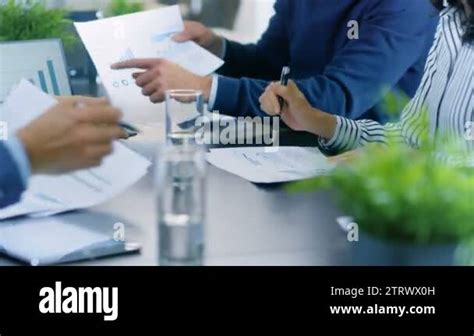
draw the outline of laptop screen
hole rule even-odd
[[[0,43],[0,103],[3,102],[10,91],[21,79],[26,79],[50,95],[71,95],[71,89],[69,81],[63,47],[61,41],[57,39],[7,42]]]

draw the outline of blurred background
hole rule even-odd
[[[124,0],[129,4],[137,4],[142,5],[144,9],[150,9],[155,8],[161,5],[180,5],[184,17],[188,19],[198,20],[212,27],[217,27],[224,28],[237,33],[249,39],[258,37],[267,27],[269,19],[273,13],[273,5],[276,0]],[[95,10],[106,11],[114,0],[45,0],[48,6],[65,8],[72,11],[91,11]]]
[[[179,5],[184,18],[199,21],[210,27],[214,28],[220,34],[230,39],[245,43],[255,42],[267,28],[270,19],[274,12],[273,8],[275,0],[0,0],[0,6],[12,1],[18,4],[26,4],[39,3],[50,9],[58,9],[64,11],[63,15],[72,21],[83,22],[130,13],[158,8],[162,6]],[[97,82],[97,74],[94,66],[79,38],[75,42],[65,46],[68,68],[73,94],[90,95],[95,95],[99,93],[100,87]],[[19,33],[20,37],[13,32],[13,36],[4,36],[4,32],[0,31],[0,35],[3,41],[22,39],[46,38],[46,36],[33,36],[29,37]],[[18,15],[13,19],[14,25],[18,27],[18,31],[26,31],[19,26],[32,25]],[[7,10],[3,10],[1,16],[13,16]],[[75,34],[74,28],[70,25],[66,29]],[[40,18],[35,24],[44,24]],[[60,27],[59,21],[55,27]],[[65,43],[65,38],[61,37]]]

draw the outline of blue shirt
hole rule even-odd
[[[276,14],[272,18],[268,29],[257,44],[244,45],[228,40],[226,44],[225,65],[217,72],[221,75],[214,82],[214,99],[210,99],[210,109],[234,116],[264,115],[260,108],[258,99],[270,81],[278,81],[282,67],[288,65],[292,68],[292,77],[313,106],[327,112],[353,119],[368,118],[379,121],[387,120],[379,104],[384,90],[388,88],[400,89],[410,96],[414,95],[421,79],[428,51],[432,43],[438,19],[437,14],[429,1],[396,0],[277,0],[275,7]],[[357,21],[359,28],[359,39],[350,39],[348,35],[350,21]]]
[[[21,141],[15,136],[12,136],[9,140],[5,142],[6,147],[9,151],[13,158],[17,166],[25,186],[27,185],[30,174],[30,163],[24,147]]]
[[[2,163],[0,166],[0,208],[8,206],[19,201],[22,193],[25,189],[27,185],[27,181],[30,173],[29,163],[28,158],[21,142],[15,136],[6,141],[0,141],[0,162]]]

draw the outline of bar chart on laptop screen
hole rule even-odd
[[[8,43],[0,43],[0,102],[4,101],[8,94],[16,84],[23,79],[28,80],[46,93],[53,95],[71,95],[67,74],[66,67],[60,43],[54,40],[44,40],[42,41],[31,41]]]

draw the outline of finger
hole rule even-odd
[[[122,117],[122,113],[117,109],[110,107],[86,107],[80,110],[76,110],[77,116],[79,121],[82,122],[98,124],[118,124]]]
[[[116,125],[115,126],[111,125],[89,124],[85,124],[76,130],[77,133],[77,137],[82,144],[108,144],[124,135],[126,132]]]
[[[146,73],[147,72],[136,72],[132,74],[132,76],[135,80],[142,75]]]
[[[287,101],[291,101],[293,97],[294,98],[299,95],[303,95],[293,80],[290,80],[287,85],[288,86],[284,86],[279,83],[273,83],[271,86],[271,90],[277,94],[279,96],[283,98]]]
[[[107,142],[113,141],[119,139],[128,139],[129,137],[127,132],[122,128],[116,125],[106,125],[102,131],[104,135],[104,141]]]
[[[265,95],[266,99],[267,99],[268,108],[270,111],[272,115],[278,115],[282,113],[279,98],[276,94],[272,88],[275,84],[271,84],[267,89]]]
[[[279,99],[278,98],[275,94],[272,93],[268,95],[272,110],[272,112],[273,110],[275,115],[279,115],[282,113]]]
[[[92,97],[77,97],[74,106],[78,107],[85,106],[107,106],[110,104],[107,98],[105,97],[96,98]]]
[[[272,92],[276,95],[282,98],[286,101],[290,101],[291,97],[290,90],[289,92],[289,87],[284,86],[280,84],[272,84],[270,87],[270,91]]]
[[[157,91],[152,95],[150,97],[150,101],[153,103],[160,103],[164,101],[165,99],[165,97],[163,93],[159,91]]]
[[[111,154],[113,150],[113,146],[110,142],[110,144],[107,144],[97,145],[90,148],[92,156],[91,154],[91,156],[95,158],[102,158],[107,155]]]
[[[179,43],[186,42],[192,39],[191,34],[186,30],[182,31],[184,32],[180,32],[172,36],[172,40]]]
[[[157,73],[152,71],[148,71],[137,77],[135,81],[137,86],[142,87],[142,88],[146,86],[150,83],[157,77]]]
[[[154,66],[161,61],[159,60],[161,59],[154,59],[148,58],[150,59],[133,59],[121,62],[115,63],[111,65],[111,69],[115,70],[126,69],[136,68],[141,69],[148,69]]]
[[[108,99],[106,97],[102,97],[96,98],[98,97],[76,96],[64,96],[60,97],[57,97],[58,103],[64,106],[74,106],[83,105],[81,106],[90,105],[108,105],[109,103]]]
[[[184,29],[183,31],[176,34],[172,37],[172,40],[176,42],[185,42],[191,40],[193,40],[193,33],[192,33],[195,22],[191,21],[185,21],[184,24]]]
[[[142,90],[142,94],[145,96],[151,96],[157,91],[156,84],[152,82],[152,83],[149,84],[145,86]]]
[[[86,147],[85,152],[85,157],[93,161],[91,162],[95,162],[99,161],[106,156],[112,153],[113,149],[113,148],[112,144],[103,144],[99,145],[94,145]]]
[[[270,115],[278,115],[279,111],[276,110],[279,109],[278,99],[276,97],[272,92],[268,91],[260,98],[261,107],[263,111]]]
[[[287,87],[290,94],[295,96],[300,95],[304,96],[304,95],[293,80],[289,80]]]

